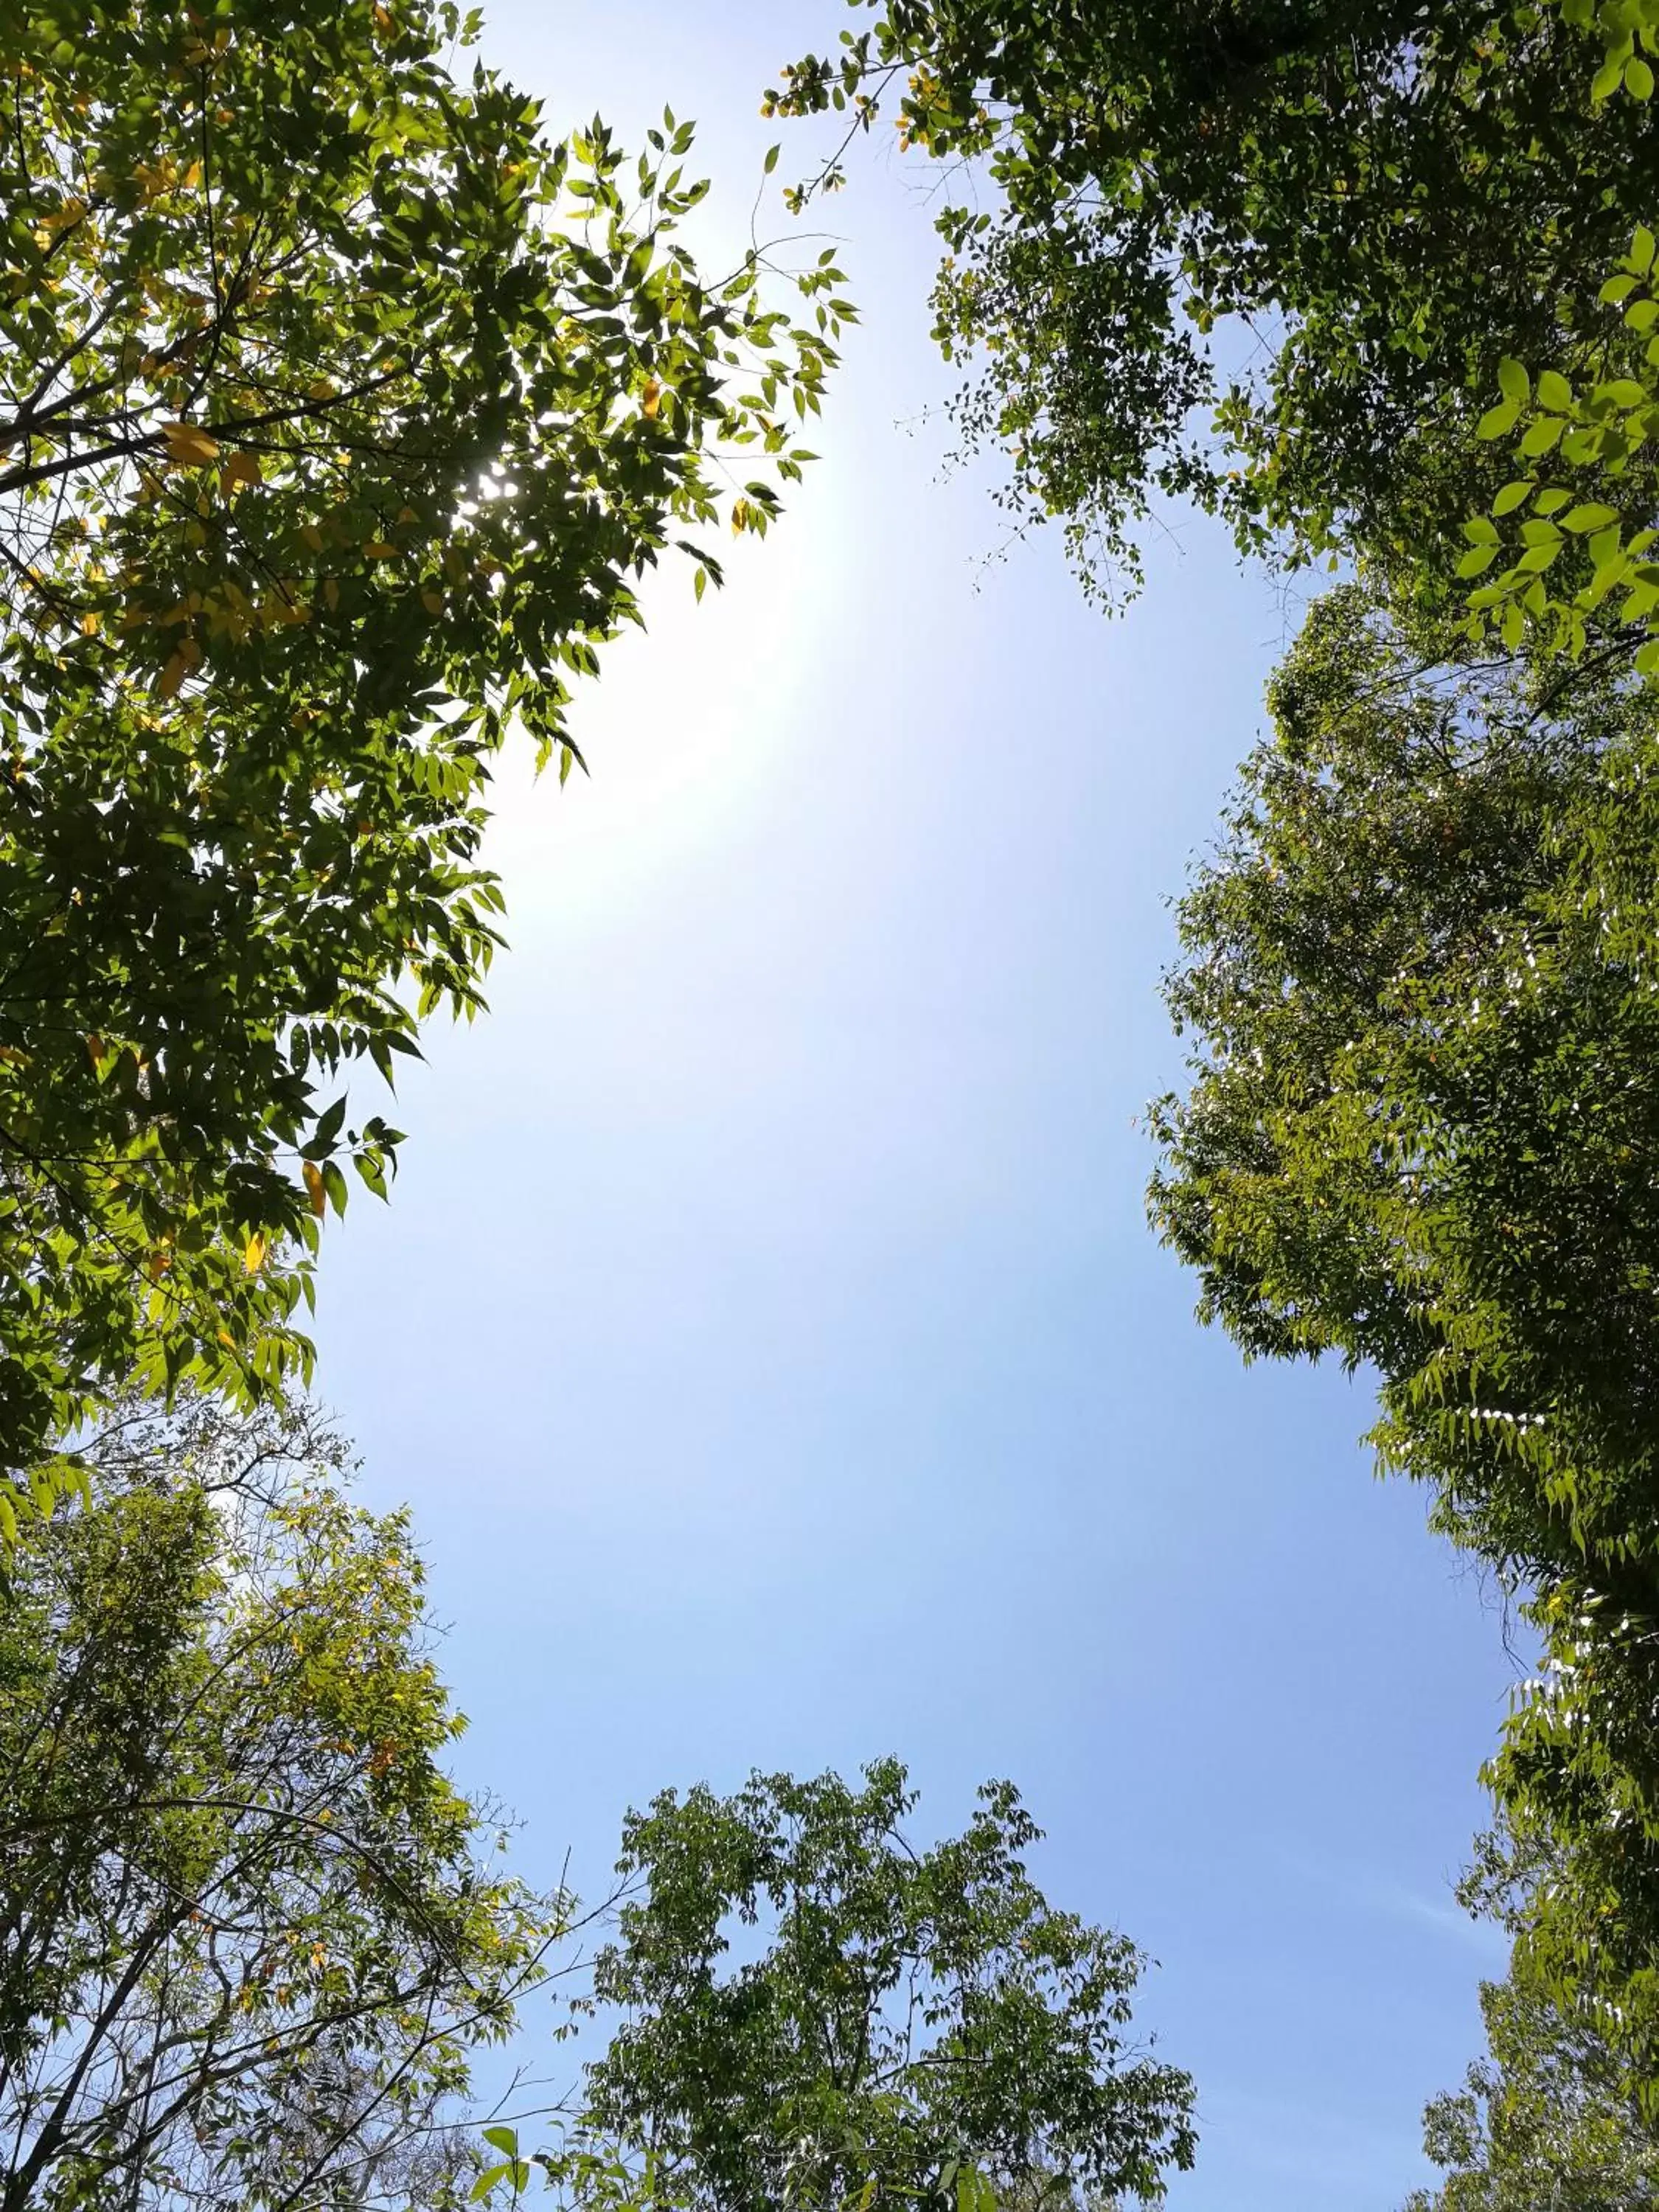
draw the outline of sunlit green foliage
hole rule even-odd
[[[1243,544],[1306,557],[1331,547],[1412,567],[1437,556],[1504,480],[1473,431],[1503,355],[1550,368],[1598,325],[1594,289],[1656,204],[1659,125],[1643,102],[1593,100],[1594,47],[1553,7],[1499,0],[868,0],[874,25],[794,65],[769,97],[781,112],[841,109],[852,132],[884,118],[961,179],[938,221],[948,252],[934,293],[938,337],[970,371],[954,406],[963,442],[1006,451],[1016,516],[1059,515],[1087,580],[1137,563],[1137,537],[1152,499],[1186,495],[1226,518]]]
[[[1644,2063],[1659,2049],[1659,1799],[1650,1749],[1659,1692],[1659,1473],[1651,1410],[1659,1389],[1659,1102],[1650,1074],[1659,1058],[1659,697],[1626,671],[1485,655],[1452,627],[1398,620],[1356,586],[1321,600],[1270,691],[1274,731],[1251,757],[1219,847],[1180,906],[1183,959],[1168,984],[1171,1010],[1193,1043],[1189,1090],[1154,1109],[1164,1158],[1151,1193],[1154,1220],[1201,1278],[1204,1307],[1251,1355],[1336,1356],[1380,1377],[1380,1455],[1432,1486],[1435,1522],[1522,1592],[1547,1645],[1544,1670],[1518,1705],[1492,1774],[1516,1832],[1547,1839],[1559,1874],[1537,1888],[1522,1950],[1547,1987],[1601,2000]]]
[[[1581,299],[1583,271],[1570,276],[1571,306],[1562,317],[1579,335],[1559,364],[1532,378],[1523,362],[1507,357],[1498,364],[1498,398],[1477,426],[1481,440],[1504,440],[1518,428],[1515,475],[1497,491],[1488,513],[1467,521],[1460,577],[1479,580],[1468,595],[1471,636],[1496,633],[1513,650],[1526,638],[1577,659],[1595,636],[1601,653],[1626,652],[1641,674],[1659,674],[1659,589],[1652,449],[1659,434],[1659,297],[1655,295],[1655,233],[1644,222],[1599,290],[1600,325]],[[1649,56],[1659,52],[1659,9],[1649,0],[1609,0],[1597,11],[1589,0],[1559,0],[1564,21],[1601,33],[1605,58],[1591,85],[1591,102],[1651,100],[1656,82]]]
[[[1434,2098],[1425,2112],[1425,2148],[1446,2177],[1437,2189],[1413,2193],[1403,2212],[1629,2212],[1659,2200],[1659,2136],[1632,2093],[1623,2056],[1580,2006],[1562,2007],[1527,1978],[1482,1984],[1480,1999],[1488,2054],[1468,2067],[1462,2088]],[[1515,1851],[1506,1838],[1486,1837],[1462,1893],[1471,1911],[1492,1913],[1514,1932],[1524,1925],[1540,1884],[1559,1877],[1560,1868]]]
[[[0,58],[0,1465],[17,1465],[114,1378],[194,1379],[247,1397],[309,1354],[295,1321],[326,1209],[346,1204],[345,1163],[382,1191],[398,1133],[345,1096],[358,1064],[390,1074],[428,1007],[477,1008],[501,900],[477,860],[491,758],[513,726],[568,771],[567,687],[637,608],[639,576],[675,547],[699,586],[719,569],[705,533],[763,530],[802,460],[798,422],[817,408],[841,312],[831,254],[804,275],[802,322],[768,303],[757,257],[706,284],[676,236],[705,190],[682,168],[691,133],[670,118],[632,166],[599,124],[557,144],[542,135],[537,106],[485,70],[455,70],[456,10],[434,0],[207,0],[191,9],[116,0],[68,9],[45,3],[8,12]]]
[[[167,2212],[282,2206],[288,2212],[436,2212],[465,2197],[477,2159],[444,2125],[476,2048],[503,2038],[561,1923],[562,1901],[537,1899],[500,1871],[489,1811],[460,1796],[442,1770],[459,1726],[432,1662],[420,1567],[403,1516],[378,1519],[349,1505],[338,1485],[339,1446],[307,1416],[266,1410],[246,1425],[199,1406],[165,1425],[126,1411],[93,1448],[89,1504],[24,1528],[0,1597],[0,2198],[7,2206]]]
[[[1192,2079],[1129,2042],[1130,2001],[1146,1961],[1130,1942],[1050,1907],[1026,1874],[1022,1856],[1039,1834],[1009,1784],[989,1784],[966,1832],[928,1849],[909,1844],[902,1828],[916,1802],[902,1765],[887,1759],[867,1768],[862,1789],[829,1775],[807,1782],[758,1775],[736,1796],[666,1792],[626,1821],[618,1873],[639,1891],[622,1905],[618,1938],[596,1961],[595,1996],[623,2019],[588,2083],[595,2124],[655,2150],[670,2197],[703,2212],[770,2212],[789,2203],[826,2212],[852,2205],[1014,2202],[1036,2176],[1051,2208],[1164,2197],[1166,2170],[1192,2163]]]

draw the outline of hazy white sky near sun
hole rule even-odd
[[[1087,611],[1050,541],[981,574],[1000,526],[981,483],[939,481],[943,432],[915,419],[948,388],[926,333],[933,241],[916,173],[872,150],[829,212],[864,319],[814,442],[824,457],[781,525],[698,610],[680,574],[575,709],[593,780],[533,788],[523,758],[505,764],[493,848],[511,915],[487,1021],[434,1037],[396,1115],[412,1139],[391,1208],[361,1202],[330,1236],[322,1281],[319,1388],[363,1449],[368,1496],[414,1503],[468,1735],[459,1763],[522,1814],[525,1870],[602,1890],[623,1809],[667,1784],[734,1784],[752,1765],[815,1771],[896,1751],[923,1790],[922,1826],[959,1825],[982,1778],[1010,1774],[1049,1832],[1036,1871],[1055,1901],[1122,1926],[1158,1956],[1138,2016],[1200,2082],[1200,2162],[1171,2192],[1176,2212],[1388,2212],[1422,2173],[1418,2111],[1477,2049],[1476,1982],[1502,1949],[1456,1911],[1448,1889],[1483,1809],[1474,1777],[1501,1719],[1510,1674],[1495,1617],[1423,1524],[1422,1498],[1370,1476],[1366,1392],[1329,1373],[1244,1371],[1143,1224],[1147,1149],[1133,1118],[1178,1066],[1155,988],[1171,943],[1166,907],[1261,722],[1261,683],[1286,632],[1275,592],[1194,521],[1156,549],[1146,596],[1114,623]],[[813,6],[489,3],[483,51],[564,125],[600,109],[633,144],[665,103],[694,118],[727,237],[743,234],[768,138],[757,98],[781,60],[838,30],[836,0]],[[805,166],[814,139],[797,128],[774,182]]]

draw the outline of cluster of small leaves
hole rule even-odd
[[[1052,0],[877,0],[874,24],[797,62],[766,99],[779,114],[842,113],[847,133],[815,182],[839,182],[847,144],[889,108],[900,142],[950,166],[965,182],[937,216],[946,252],[933,296],[939,342],[971,368],[952,407],[965,449],[1001,448],[1012,467],[1005,496],[1018,522],[1058,516],[1087,585],[1136,578],[1139,540],[1156,501],[1186,497],[1226,519],[1243,548],[1307,561],[1337,550],[1397,570],[1448,568],[1442,551],[1496,488],[1492,454],[1472,435],[1481,391],[1500,355],[1552,368],[1578,349],[1589,305],[1563,295],[1561,270],[1605,270],[1653,201],[1659,152],[1650,107],[1574,98],[1583,33],[1554,6],[1459,0],[1298,0],[1275,5]]]
[[[1651,99],[1655,88],[1655,73],[1646,57],[1659,53],[1659,6],[1652,0],[1553,0],[1565,22],[1580,31],[1594,31],[1601,36],[1604,49],[1602,64],[1591,82],[1591,99],[1596,103],[1603,102],[1622,89],[1638,100]]]
[[[1576,379],[1558,370],[1544,370],[1534,383],[1522,363],[1507,358],[1499,364],[1500,398],[1478,425],[1480,438],[1496,441],[1525,424],[1516,450],[1527,470],[1498,489],[1489,513],[1463,526],[1469,549],[1459,563],[1458,575],[1469,580],[1503,568],[1468,594],[1471,637],[1493,631],[1514,651],[1531,628],[1554,651],[1582,656],[1601,610],[1629,635],[1634,665],[1644,674],[1659,673],[1659,533],[1647,520],[1653,511],[1651,466],[1639,465],[1659,441],[1659,297],[1655,295],[1656,237],[1643,225],[1615,272],[1601,288],[1601,301],[1620,310],[1621,338],[1604,352],[1600,373]]]
[[[310,2212],[453,2212],[477,2166],[446,2116],[467,2087],[470,2053],[503,2039],[567,1918],[563,1899],[537,1898],[490,1865],[498,1825],[442,1771],[459,1726],[433,1666],[420,1568],[404,1516],[377,1518],[352,1507],[339,1486],[343,1446],[301,1407],[236,1419],[202,1401],[168,1420],[130,1404],[90,1447],[90,1506],[29,1523],[15,1547],[0,1608],[0,2196],[8,2205],[127,2206],[134,2212],[216,2212],[229,2203]]]
[[[802,313],[783,312],[760,253],[708,283],[677,235],[706,189],[683,170],[691,131],[669,116],[633,165],[600,124],[554,143],[532,103],[482,67],[459,77],[444,58],[463,24],[436,0],[288,0],[272,9],[98,1],[25,10],[0,57],[0,1465],[21,1465],[128,1372],[257,1395],[310,1356],[298,1324],[325,1213],[346,1204],[346,1165],[384,1194],[399,1133],[349,1109],[344,1085],[359,1062],[389,1079],[433,1007],[472,1015],[498,935],[501,891],[477,861],[492,757],[514,726],[569,772],[568,689],[619,626],[639,620],[638,579],[677,548],[702,586],[720,574],[707,532],[763,532],[808,455],[795,433],[818,407],[845,307],[833,254],[797,276]]]
[[[1020,1855],[1038,1833],[1010,1784],[989,1784],[965,1833],[922,1850],[902,1833],[915,1798],[896,1760],[868,1767],[861,1790],[832,1775],[805,1782],[757,1775],[735,1796],[666,1792],[627,1820],[618,1873],[644,1889],[622,1906],[618,1939],[596,1962],[594,1996],[623,2016],[604,2057],[588,2070],[589,2106],[597,2126],[658,2150],[668,2192],[698,2212],[832,2211],[880,2203],[980,2212],[1041,2176],[1051,2206],[1164,2197],[1167,2169],[1192,2163],[1191,2077],[1127,2044],[1131,2000],[1145,1961],[1131,1942],[1049,1907],[1027,1875]],[[740,1960],[720,1971],[736,1935]]]
[[[651,2148],[633,2158],[580,2124],[568,2130],[556,2149],[523,2150],[517,2128],[499,2124],[483,2130],[483,2140],[495,2156],[476,2177],[468,2201],[476,2203],[493,2198],[517,2205],[536,2177],[557,2196],[562,2212],[680,2212],[675,2198],[665,2189],[661,2158]]]

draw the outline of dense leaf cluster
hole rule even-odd
[[[596,1962],[595,1995],[623,2017],[589,2081],[596,2122],[655,2150],[671,2198],[707,2212],[763,2212],[787,2203],[811,2208],[978,2200],[975,2176],[1002,2201],[1073,2207],[1128,2197],[1160,2202],[1168,2168],[1189,2166],[1194,2150],[1191,2077],[1129,2044],[1130,2001],[1146,1961],[1128,1940],[1049,1907],[1026,1873],[1021,1856],[1039,1834],[1010,1784],[989,1784],[966,1832],[926,1850],[909,1844],[902,1826],[916,1800],[896,1760],[868,1767],[861,1790],[831,1774],[809,1781],[758,1775],[736,1796],[665,1792],[626,1823],[618,1873],[641,1890],[622,1907],[618,1940]]]
[[[840,109],[855,132],[890,109],[902,143],[955,165],[963,185],[938,218],[947,251],[934,294],[938,338],[973,367],[954,409],[964,441],[1006,450],[1016,514],[1060,517],[1087,581],[1136,562],[1137,532],[1155,495],[1187,496],[1225,517],[1244,545],[1307,556],[1334,546],[1409,563],[1429,556],[1502,480],[1472,434],[1504,354],[1551,368],[1594,321],[1594,289],[1653,206],[1659,181],[1659,126],[1645,104],[1593,99],[1594,47],[1554,7],[1491,0],[871,0],[875,25],[794,64],[768,99],[783,113]]]
[[[669,119],[632,167],[601,125],[552,143],[535,106],[484,69],[453,70],[455,9],[425,0],[286,0],[253,10],[215,0],[188,9],[118,0],[63,9],[47,1],[9,15],[0,65],[0,1464],[19,1464],[112,1376],[258,1392],[309,1354],[295,1321],[326,1207],[346,1203],[345,1160],[383,1191],[398,1132],[347,1109],[344,1083],[359,1062],[390,1074],[431,1006],[473,1012],[497,934],[500,892],[477,861],[491,757],[513,725],[568,769],[568,687],[637,609],[637,580],[671,547],[717,575],[697,532],[763,529],[804,457],[794,430],[817,405],[841,311],[832,255],[798,280],[811,307],[797,324],[763,301],[758,257],[705,284],[675,234],[705,189],[681,168],[690,132]],[[739,489],[726,464],[748,454],[762,472]]]
[[[248,1428],[203,1407],[166,1425],[128,1413],[95,1446],[90,1504],[23,1529],[0,1603],[0,2204],[21,2209],[283,2207],[293,2212],[458,2203],[477,2161],[444,2128],[446,2101],[467,2086],[469,2051],[503,2037],[559,1925],[560,1908],[490,1869],[488,1814],[458,1794],[441,1765],[459,1726],[431,1662],[420,1570],[403,1516],[379,1520],[349,1505],[338,1487],[339,1447],[307,1415],[264,1413]]]

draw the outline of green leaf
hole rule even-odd
[[[1624,82],[1626,89],[1637,100],[1645,101],[1651,97],[1655,83],[1654,74],[1648,63],[1638,56],[1632,56],[1624,68]]]
[[[1527,404],[1531,396],[1531,386],[1526,369],[1518,361],[1505,356],[1498,363],[1498,381],[1504,398],[1518,409]]]
[[[1499,550],[1496,544],[1477,546],[1463,555],[1456,565],[1455,574],[1459,578],[1467,579],[1479,575],[1491,567]]]
[[[1499,489],[1493,501],[1492,512],[1498,516],[1505,516],[1522,506],[1536,488],[1537,480],[1534,478],[1514,480]]]
[[[506,2125],[494,2125],[483,2130],[483,2139],[493,2148],[501,2151],[510,2160],[515,2160],[519,2154],[519,2138],[516,2130]]]
[[[1516,402],[1506,400],[1492,407],[1481,416],[1477,426],[1477,436],[1483,441],[1491,441],[1504,435],[1514,428],[1519,417],[1520,408]]]
[[[482,2172],[476,2179],[469,2194],[469,2203],[478,2203],[489,2195],[512,2171],[511,2161],[503,2161]]]
[[[1560,437],[1564,426],[1562,419],[1557,416],[1536,420],[1528,428],[1520,442],[1519,451],[1525,458],[1538,458],[1552,450]]]
[[[1540,374],[1537,383],[1537,395],[1540,404],[1559,412],[1568,410],[1573,405],[1573,394],[1571,386],[1565,378],[1555,370],[1547,369]]]
[[[348,1102],[343,1095],[330,1105],[317,1121],[309,1143],[306,1148],[307,1152],[319,1154],[332,1146],[343,1126]]]
[[[1616,510],[1602,502],[1583,502],[1571,507],[1561,519],[1561,528],[1576,534],[1584,534],[1601,531],[1618,520]]]

